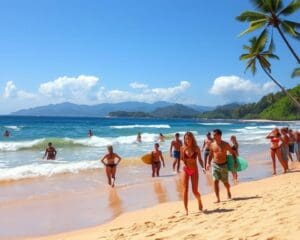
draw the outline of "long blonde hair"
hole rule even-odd
[[[186,136],[187,136],[191,137],[192,141],[192,148],[195,149],[193,148],[198,148],[198,145],[196,140],[193,134],[193,133],[188,131],[188,133],[187,131],[184,135],[184,145],[187,146],[186,141]]]

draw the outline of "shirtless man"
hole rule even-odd
[[[47,160],[55,160],[57,152],[54,147],[53,148],[51,141],[50,143],[49,141],[48,146],[45,151],[45,153],[43,157],[43,160],[47,155]]]
[[[165,167],[164,159],[162,153],[159,149],[159,145],[160,144],[156,143],[154,145],[154,151],[152,151],[152,177],[155,177],[155,173],[157,177],[159,177],[159,173],[161,166],[161,162],[163,163],[163,167]]]
[[[217,203],[221,202],[220,201],[219,192],[219,181],[221,180],[223,183],[227,191],[227,194],[229,199],[231,198],[230,185],[228,182],[228,172],[227,161],[226,157],[227,151],[232,155],[235,160],[234,168],[235,167],[236,168],[237,167],[236,156],[235,152],[232,149],[229,144],[221,139],[222,135],[222,131],[218,129],[214,129],[216,130],[213,130],[213,135],[214,141],[211,145],[210,147],[209,160],[207,169],[209,169],[210,168],[212,159],[213,159],[212,172],[214,183],[214,188],[217,199]]]
[[[211,138],[211,134],[209,131],[206,135],[206,138],[203,143],[202,149],[204,152],[204,166],[205,170],[207,166],[207,161],[209,154],[210,150],[210,146],[213,141],[212,136]]]
[[[182,145],[182,141],[179,138],[179,133],[176,133],[175,136],[175,140],[172,141],[170,147],[170,157],[172,157],[174,158],[173,167],[173,171],[175,171],[176,165],[177,163],[177,173],[179,173],[180,165],[180,149]]]

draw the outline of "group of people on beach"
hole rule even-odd
[[[188,215],[188,197],[189,181],[191,180],[193,194],[198,201],[198,207],[201,212],[203,208],[200,194],[198,189],[199,175],[198,165],[197,162],[199,163],[204,174],[212,168],[212,175],[214,182],[214,188],[217,199],[217,202],[220,202],[219,189],[219,182],[222,181],[226,189],[228,198],[231,198],[230,185],[228,180],[227,155],[228,151],[233,156],[234,160],[234,167],[237,168],[237,162],[236,157],[238,154],[238,144],[234,135],[231,137],[232,145],[222,140],[222,131],[219,129],[214,129],[213,134],[208,133],[202,147],[205,160],[203,164],[202,156],[200,147],[198,145],[194,135],[191,131],[184,134],[183,141],[181,141],[179,133],[175,133],[175,138],[170,145],[170,156],[174,158],[173,167],[174,171],[180,172],[180,161],[184,163],[182,174],[184,207]],[[109,186],[110,184],[113,188],[115,183],[116,169],[122,158],[117,154],[113,152],[113,147],[108,145],[108,153],[103,156],[100,161],[105,165]],[[159,143],[154,143],[154,149],[151,153],[152,158],[151,162],[152,170],[152,177],[159,176],[159,171],[162,164],[165,168],[165,163],[163,155],[159,148]]]
[[[292,161],[294,160],[292,155],[295,154],[296,160],[300,162],[300,132],[298,131],[294,131],[288,127],[284,127],[280,129],[279,128],[275,128],[265,137],[270,140],[270,153],[272,161],[273,169],[273,175],[276,175],[276,158],[277,158],[281,165],[283,169],[284,173],[285,173],[289,170],[288,164],[289,160]]]

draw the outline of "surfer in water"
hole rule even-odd
[[[92,137],[93,135],[93,133],[91,129],[88,131],[88,137]]]
[[[10,132],[7,130],[5,130],[3,134],[4,137],[10,137]]]
[[[182,176],[183,186],[183,192],[184,198],[183,196],[185,211],[186,209],[186,213],[188,216],[188,195],[189,179],[191,179],[192,186],[192,190],[194,195],[198,201],[198,207],[201,212],[203,208],[203,207],[201,199],[201,196],[198,190],[199,173],[198,172],[197,159],[202,168],[202,169],[205,174],[205,168],[204,170],[203,162],[201,156],[201,152],[199,146],[198,146],[194,136],[192,132],[186,132],[184,136],[184,143],[182,147],[180,149],[180,157],[184,164],[183,172]]]
[[[55,160],[57,152],[55,148],[53,147],[51,141],[50,143],[49,141],[48,146],[45,151],[45,153],[43,157],[43,160],[47,155],[47,160]]]
[[[137,143],[141,143],[142,141],[141,137],[141,133],[139,132],[138,132],[136,140]]]
[[[177,173],[179,173],[180,165],[180,149],[182,145],[182,141],[179,138],[179,133],[176,133],[175,136],[175,140],[172,141],[170,147],[170,157],[173,157],[174,159],[173,166],[173,170],[174,172],[176,168],[177,170]],[[176,167],[177,164],[177,168]]]
[[[154,149],[151,153],[152,157],[152,163],[151,161],[152,169],[152,177],[155,177],[155,174],[158,178],[159,177],[159,173],[161,166],[161,161],[163,165],[164,168],[165,166],[165,164],[164,159],[162,153],[159,149],[159,144],[157,143],[154,144]]]
[[[230,185],[228,181],[228,171],[226,154],[228,152],[233,156],[234,160],[234,168],[237,168],[237,164],[236,155],[229,144],[229,143],[226,142],[222,140],[222,131],[219,129],[215,129],[214,131],[213,129],[213,134],[214,142],[211,144],[208,165],[207,169],[208,171],[211,165],[211,161],[213,160],[212,168],[212,172],[214,183],[214,188],[217,199],[217,203],[221,202],[220,201],[219,192],[219,181],[222,181],[227,191],[227,195],[230,200],[231,198]]]
[[[108,181],[108,184],[112,187],[116,186],[115,185],[116,168],[119,163],[120,163],[121,159],[121,157],[117,154],[113,152],[113,148],[110,144],[109,146],[107,146],[108,153],[105,154],[100,161],[105,165],[106,169],[106,173]],[[115,160],[117,159],[117,161],[115,164]]]

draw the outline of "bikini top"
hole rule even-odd
[[[196,159],[197,155],[197,152],[192,152],[194,153],[190,156],[189,157],[186,153],[186,151],[184,151],[184,158],[187,159],[185,158],[190,159]]]
[[[274,138],[271,138],[271,142],[273,143],[277,143],[281,140],[280,139],[276,137],[272,137]]]

